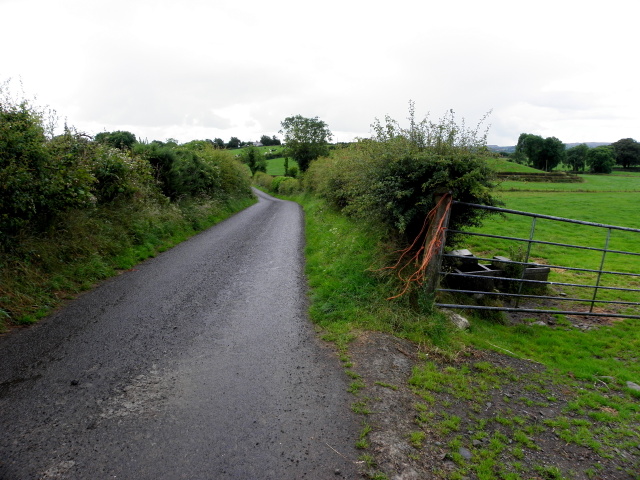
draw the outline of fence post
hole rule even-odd
[[[444,190],[440,190],[435,193],[436,212],[427,232],[425,240],[425,245],[429,245],[436,241],[440,242],[437,252],[431,258],[426,271],[426,290],[428,294],[434,294],[439,285],[442,256],[446,239],[446,232],[449,224],[450,210],[449,206],[451,201],[442,201],[444,197],[451,196],[450,192]],[[442,231],[438,228],[442,223]]]

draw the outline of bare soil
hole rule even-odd
[[[368,436],[369,448],[362,451],[375,458],[375,465],[363,466],[365,477],[401,480],[455,478],[462,479],[491,478],[522,479],[640,479],[640,441],[636,424],[631,444],[609,445],[602,451],[563,440],[560,429],[549,426],[546,420],[564,418],[577,424],[584,420],[594,423],[593,419],[565,410],[569,402],[575,398],[576,380],[554,382],[553,377],[542,364],[505,354],[469,349],[452,358],[391,335],[375,332],[365,332],[350,344],[349,354],[353,363],[352,370],[361,376],[366,386],[357,395],[360,401],[365,401],[370,414],[363,416],[363,422],[373,427]],[[420,421],[417,405],[427,403],[409,384],[413,369],[429,361],[435,362],[440,368],[470,366],[483,362],[513,373],[509,381],[489,391],[486,398],[467,400],[455,397],[450,391],[431,392],[435,400],[427,406],[434,420],[455,416],[461,419],[458,429],[451,432],[442,431],[436,420],[431,424]],[[578,328],[595,328],[606,319],[585,317],[576,320]],[[624,395],[614,387],[614,379],[604,378],[600,382],[607,395]],[[513,431],[527,429],[530,443],[527,447],[515,439]],[[421,444],[411,443],[411,435],[423,431],[424,439]],[[504,444],[502,450],[493,443],[497,437]],[[509,425],[509,419],[515,419],[516,424]]]

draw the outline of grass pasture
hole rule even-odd
[[[501,196],[506,208],[510,209],[609,225],[640,229],[640,218],[637,214],[637,206],[640,201],[640,189],[630,190],[634,185],[630,180],[640,185],[637,178],[630,176],[609,177],[589,175],[583,184],[526,184],[522,182],[507,182],[511,184],[519,184],[518,188],[503,192]],[[544,219],[536,219],[534,235],[535,240],[576,245],[595,248],[604,248],[607,240],[608,229],[567,223]],[[602,252],[591,250],[541,244],[532,244],[530,256],[531,260],[546,264],[599,270],[602,259]],[[474,231],[496,235],[528,239],[533,225],[532,218],[518,215],[506,214],[493,216]],[[468,236],[464,246],[480,257],[490,258],[496,255],[510,256],[518,245],[525,249],[528,243],[474,236]],[[640,257],[611,253],[607,253],[602,270],[630,273],[640,273]],[[640,253],[640,233],[611,230],[608,249]],[[597,274],[558,269],[552,269],[549,281],[595,285]],[[625,288],[640,288],[640,277],[604,274],[600,285]],[[604,300],[638,302],[638,293],[607,290],[599,290],[598,299]],[[576,298],[590,298],[591,290],[578,287],[564,287],[555,289]],[[617,313],[638,314],[638,309],[618,306]],[[537,189],[541,186],[553,186],[557,190],[539,191],[526,190],[527,186]],[[575,188],[587,185],[593,191],[576,191]]]
[[[267,167],[266,174],[274,176],[281,176],[285,174],[285,160],[284,156],[278,156],[278,157],[267,159]],[[282,154],[284,147],[282,146],[263,146],[257,148],[264,156],[270,153],[275,154]],[[289,161],[289,168],[294,167],[298,168],[298,165],[296,161],[290,158]],[[235,155],[239,155],[248,147],[244,147],[233,151]]]

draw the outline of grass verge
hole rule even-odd
[[[430,308],[429,299],[416,295],[388,301],[400,286],[381,270],[395,249],[377,226],[353,220],[336,213],[311,195],[295,198],[305,208],[307,235],[307,275],[309,280],[312,318],[322,329],[325,339],[335,341],[351,382],[350,391],[354,396],[353,411],[366,417],[366,435],[362,433],[357,447],[367,451],[368,477],[398,474],[388,466],[404,464],[433,478],[523,479],[528,478],[638,478],[640,451],[640,396],[627,382],[640,383],[640,320],[626,320],[600,325],[590,330],[580,330],[559,314],[552,326],[542,327],[528,324],[508,325],[481,318],[473,318],[469,331],[454,331],[441,314]],[[415,342],[422,354],[405,386],[378,378],[363,378],[349,356],[349,343],[365,330],[383,331]],[[411,391],[419,397],[404,419],[413,426],[402,435],[407,448],[394,448],[400,457],[391,462],[379,457],[380,445],[374,445],[378,402],[371,391],[399,393],[388,385]]]
[[[47,232],[40,234],[23,234],[16,250],[0,259],[0,332],[11,326],[33,323],[48,314],[64,300],[71,298],[79,292],[90,288],[97,282],[111,276],[179,243],[254,203],[254,197],[223,200],[210,199],[186,200],[179,203],[162,205],[156,202],[112,205],[94,210],[71,212]]]

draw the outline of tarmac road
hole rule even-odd
[[[357,478],[355,442],[361,427],[350,409],[348,382],[335,355],[319,341],[306,316],[305,281],[303,274],[303,215],[300,206],[259,193],[259,203],[174,248],[95,288],[34,327],[0,337],[0,479],[308,479]]]

